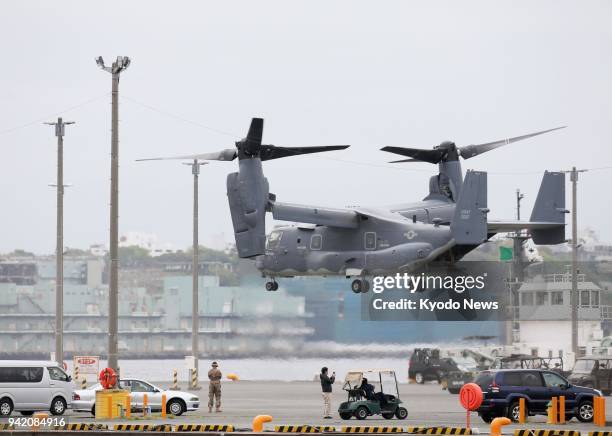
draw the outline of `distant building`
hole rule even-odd
[[[203,354],[213,354],[218,357],[227,356],[286,354],[299,353],[301,345],[314,331],[305,324],[310,315],[305,311],[304,297],[286,295],[283,291],[268,294],[258,286],[244,286],[236,287],[220,286],[218,277],[201,275],[199,279],[200,323],[200,349]],[[122,279],[119,297],[119,346],[122,357],[182,357],[191,351],[192,279],[186,275],[162,277],[162,285],[154,290],[129,285],[129,280]],[[0,357],[48,356],[54,348],[55,292],[55,271],[52,259],[40,259],[36,262],[0,262],[0,277]],[[65,264],[64,305],[64,349],[68,356],[76,354],[106,355],[108,335],[108,288],[102,281],[103,260],[96,258],[84,259],[66,259]]]
[[[556,356],[563,355],[571,351],[571,302],[570,297],[572,285],[570,274],[546,274],[535,277],[532,281],[524,282],[518,290],[519,300],[517,323],[519,328],[515,342],[523,348],[541,356]],[[602,324],[610,312],[610,307],[601,304],[603,290],[593,282],[587,281],[584,274],[578,274],[578,341],[583,350],[581,354],[585,353],[588,344],[602,339],[603,335]]]

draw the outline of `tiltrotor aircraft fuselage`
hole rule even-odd
[[[230,161],[238,158],[238,171],[227,176],[227,192],[238,254],[242,258],[251,258],[264,276],[270,278],[265,289],[274,290],[278,289],[277,278],[310,275],[322,276],[339,275],[353,278],[351,287],[354,292],[367,292],[369,288],[367,277],[393,275],[404,272],[411,272],[430,263],[454,263],[498,232],[528,230],[535,244],[557,244],[565,241],[565,189],[564,174],[559,172],[545,172],[529,222],[487,220],[487,172],[468,171],[463,178],[459,157],[467,159],[500,146],[548,132],[553,129],[490,143],[460,147],[451,142],[445,142],[430,150],[387,146],[381,150],[410,157],[396,162],[421,161],[438,164],[439,173],[430,178],[428,195],[420,202],[381,208],[331,208],[279,202],[270,190],[262,169],[262,161],[303,154],[343,149],[349,146],[297,147],[280,147],[262,144],[263,119],[253,118],[247,137],[236,143],[236,148],[213,153],[179,157],[185,159]],[[266,236],[266,213],[271,213],[274,219],[296,223],[276,227]]]

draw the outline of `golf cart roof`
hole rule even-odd
[[[372,373],[383,374],[394,375],[396,371],[389,369],[369,369],[365,370],[359,369],[354,369],[356,370],[351,370],[346,373],[345,381],[357,381],[362,378],[364,374],[368,374]]]

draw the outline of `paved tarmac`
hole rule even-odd
[[[370,417],[364,421],[353,419],[346,421],[340,419],[337,413],[337,406],[346,399],[346,393],[341,388],[341,383],[337,382],[334,386],[332,409],[335,417],[331,420],[322,418],[322,409],[323,405],[320,384],[316,382],[282,382],[242,381],[234,382],[224,381],[222,393],[222,413],[208,413],[207,402],[207,383],[196,394],[201,398],[201,407],[199,411],[186,413],[182,416],[166,420],[167,423],[178,424],[186,423],[231,424],[238,428],[250,428],[253,417],[259,414],[265,414],[273,416],[273,422],[266,424],[264,428],[272,430],[275,424],[314,425],[335,425],[339,431],[341,425],[444,426],[466,426],[466,412],[460,405],[458,395],[451,395],[437,384],[400,384],[400,396],[409,412],[408,419],[401,421],[396,419],[388,420],[378,416]],[[594,425],[581,423],[574,418],[568,425],[546,426],[546,416],[530,417],[528,425],[513,425],[505,427],[505,431],[516,428],[560,428],[580,430],[584,432],[598,429]],[[71,422],[93,422],[93,417],[89,414],[70,412],[67,416]],[[472,426],[488,433],[489,426],[480,419],[476,413],[472,413]],[[612,397],[607,397],[608,431],[612,423]],[[163,423],[162,419],[154,418],[146,421],[140,420],[134,423]],[[155,383],[164,388],[168,383]]]

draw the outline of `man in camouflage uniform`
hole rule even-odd
[[[213,361],[211,366],[213,367],[208,371],[209,385],[209,401],[208,403],[209,413],[211,413],[216,397],[216,412],[221,412],[221,382],[222,374],[218,367],[218,363],[215,361]]]

